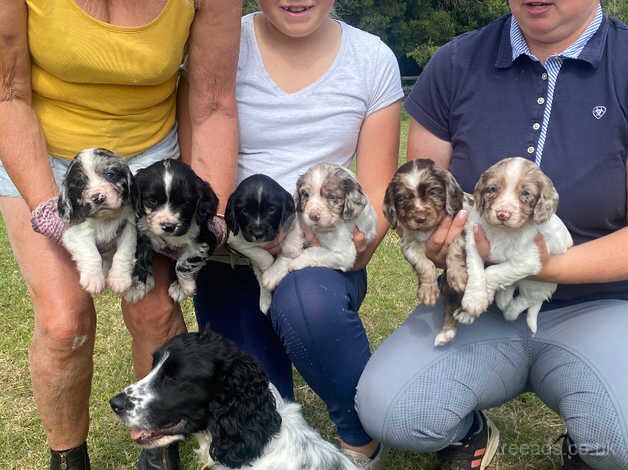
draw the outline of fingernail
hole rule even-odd
[[[479,233],[479,224],[475,224],[474,223],[473,228],[474,233]]]
[[[466,217],[467,215],[467,211],[465,209],[461,209],[458,213],[458,217],[463,218],[461,217]]]

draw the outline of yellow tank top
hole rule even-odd
[[[131,156],[145,150],[165,137],[175,121],[176,87],[179,67],[183,59],[185,45],[194,15],[194,0],[168,0],[161,13],[150,23],[137,27],[120,27],[100,21],[88,15],[72,0],[28,0],[28,36],[32,65],[33,106],[43,129],[50,154],[69,159],[84,148],[104,147],[125,156]]]

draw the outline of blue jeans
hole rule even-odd
[[[290,273],[275,290],[268,316],[259,311],[259,286],[251,268],[245,265],[238,265],[234,268],[225,263],[211,262],[200,273],[197,282],[198,289],[194,301],[199,330],[208,324],[215,331],[230,339],[260,362],[271,380],[285,398],[293,399],[292,363],[310,386],[324,401],[343,441],[351,445],[358,446],[366,444],[372,440],[364,431],[354,408],[354,399],[357,382],[370,355],[369,344],[358,311],[366,293],[366,270],[345,273],[325,268],[308,268]]]
[[[434,452],[462,439],[472,426],[474,410],[495,407],[527,391],[535,392],[550,408],[560,414],[584,461],[595,470],[628,470],[628,369],[625,363],[628,353],[628,300],[597,300],[541,311],[537,335],[530,334],[523,314],[514,322],[505,321],[502,314],[494,306],[471,325],[461,325],[454,340],[444,347],[434,347],[433,341],[442,324],[442,306],[430,307],[421,306],[375,351],[359,381],[356,406],[365,428],[373,437],[392,447],[421,452]]]

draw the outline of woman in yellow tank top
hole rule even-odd
[[[56,175],[81,148],[105,147],[131,159],[160,159],[179,154],[176,120],[177,109],[183,110],[187,117],[178,128],[186,143],[181,149],[181,157],[211,184],[223,202],[233,186],[237,133],[234,87],[240,26],[241,0],[20,0],[1,4],[0,15],[0,208],[16,259],[31,294],[35,315],[35,328],[29,357],[33,391],[51,453],[51,469],[64,468],[74,470],[90,468],[86,445],[96,317],[91,297],[80,287],[75,266],[64,249],[31,229],[31,212],[57,195]],[[144,376],[150,368],[152,351],[169,337],[186,329],[179,306],[172,303],[166,291],[171,267],[165,259],[155,257],[156,288],[137,305],[122,304],[123,317],[132,337],[135,375]],[[138,469],[179,468],[177,448],[142,451]],[[181,78],[179,72],[186,50],[190,56],[186,74]]]

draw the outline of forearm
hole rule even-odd
[[[21,99],[11,99],[0,102],[0,157],[7,172],[30,208],[34,209],[41,202],[57,194],[58,190],[55,183],[49,163],[45,140],[34,111],[28,103]]]
[[[536,278],[543,281],[565,284],[599,283],[619,281],[628,279],[628,226],[606,236],[570,248],[565,254],[550,256],[544,264],[543,268]]]

